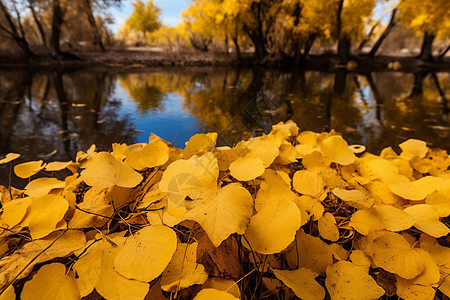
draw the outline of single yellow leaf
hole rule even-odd
[[[329,137],[325,139],[320,142],[321,152],[323,155],[331,159],[332,161],[341,165],[347,165],[351,164],[355,161],[356,157],[353,152],[349,147],[346,141],[340,136],[335,135]]]
[[[286,270],[272,270],[276,277],[280,280],[287,286],[294,291],[295,295],[301,299],[308,300],[320,300],[325,298],[325,289],[314,279],[319,275],[306,268],[299,268],[299,269],[290,271]]]
[[[247,156],[239,158],[232,162],[229,167],[231,176],[232,176],[238,180],[243,181],[248,181],[256,178],[262,175],[265,169],[264,167],[263,160],[259,158],[252,157],[247,155]]]
[[[208,280],[203,283],[202,288],[205,289],[210,288],[228,292],[238,299],[240,299],[241,295],[240,288],[239,290],[239,285],[233,280],[220,277],[209,277]]]
[[[143,299],[147,293],[149,288],[149,284],[140,281],[128,279],[122,276],[114,270],[114,260],[119,252],[123,247],[124,238],[109,238],[118,246],[114,246],[104,236],[101,240],[86,247],[86,251],[76,262],[73,268],[77,273],[79,278],[77,281],[82,297],[86,296],[92,292],[94,288],[102,296],[107,299],[115,300],[136,299]]]
[[[414,284],[411,280],[407,280],[396,275],[396,283],[395,281],[397,295],[403,299],[408,300],[431,300],[435,299],[435,294],[436,292],[434,288],[430,286],[426,286],[418,284]]]
[[[321,237],[327,240],[334,242],[338,240],[339,238],[339,231],[336,225],[336,221],[334,217],[331,213],[327,212],[318,220],[318,227]]]
[[[85,170],[81,172],[81,177],[87,185],[98,187],[110,187],[116,185],[121,187],[130,188],[134,187],[142,181],[143,177],[131,168],[122,162],[117,160],[112,154],[105,152],[99,152],[91,157],[84,165]]]
[[[172,259],[162,274],[161,281],[161,289],[168,292],[175,292],[191,286],[195,284],[203,284],[208,279],[208,275],[205,271],[203,265],[197,263],[197,251],[198,243],[196,242],[191,244],[179,243]]]
[[[32,203],[29,207],[29,212],[27,218],[29,222],[29,226],[31,237],[34,239],[38,239],[44,237],[53,231],[57,229],[57,225],[63,218],[69,206],[68,202],[63,197],[49,194],[38,198],[33,199]]]
[[[374,181],[369,181],[366,185],[365,183],[365,188],[369,191],[370,195],[375,198],[375,203],[382,204],[380,203],[387,204],[394,204],[398,203],[401,199],[400,197],[391,192],[388,185],[384,182],[376,180]]]
[[[290,143],[289,142],[285,142],[280,146],[279,150],[279,154],[273,163],[283,165],[288,165],[292,163],[297,161],[297,151],[294,146]]]
[[[219,172],[217,160],[212,153],[209,152],[200,157],[194,156],[187,160],[177,160],[170,164],[164,172],[159,185],[160,190],[166,193],[170,201],[178,207],[186,207],[185,201],[187,196],[192,201],[203,199],[208,199],[211,195],[211,193],[216,193],[217,187],[217,181]]]
[[[252,250],[262,254],[270,254],[277,253],[283,250],[294,240],[296,232],[299,228],[301,224],[301,216],[300,211],[295,203],[291,201],[283,199],[279,199],[277,205],[266,205],[261,208],[260,211],[251,218],[250,223],[245,233],[245,237],[249,244],[246,247],[250,246]]]
[[[159,225],[152,225],[143,228],[128,238],[125,244],[116,257],[114,261],[115,270],[126,278],[139,280],[145,282],[150,282],[161,274],[172,258],[177,246],[177,240],[175,232],[168,227]]]
[[[378,299],[385,294],[385,292],[368,273],[368,269],[363,266],[359,266],[347,261],[341,261],[329,266],[326,271],[326,275],[325,284],[332,300],[344,299],[346,300],[350,299],[355,300],[359,299],[363,300],[374,299]]]
[[[282,122],[277,123],[277,124],[272,126],[272,129],[271,133],[274,134],[281,132],[283,137],[297,136],[299,131],[299,129],[297,125],[294,121],[290,120],[289,119],[286,123]]]
[[[164,165],[169,159],[169,148],[165,142],[161,140],[155,140],[155,141],[146,145],[142,150],[142,154],[140,159],[142,164],[147,168],[151,168]]]
[[[377,217],[372,210],[366,209],[358,210],[352,214],[349,225],[355,229],[358,232],[363,235],[368,235],[371,231],[384,229],[384,224]]]
[[[371,198],[367,197],[364,193],[357,189],[355,189],[349,190],[337,187],[332,190],[332,193],[342,200],[353,206],[354,206],[358,208],[371,208],[374,203],[374,202],[373,198]]]
[[[21,178],[28,178],[42,170],[45,166],[46,165],[42,165],[43,161],[39,160],[40,161],[32,161],[19,164],[14,167],[14,171],[17,176]]]
[[[410,281],[414,284],[418,284],[426,286],[430,286],[437,283],[440,279],[440,271],[438,266],[434,260],[429,252],[424,250],[420,248],[416,248],[415,251],[421,256],[425,263],[425,269],[420,275]]]
[[[50,172],[55,171],[59,171],[64,169],[68,167],[73,163],[72,161],[62,162],[54,161],[56,162],[51,162],[46,165],[45,170]]]
[[[437,238],[440,237],[445,236],[450,233],[450,229],[443,223],[439,221],[439,211],[431,205],[427,204],[417,204],[404,209],[404,212],[412,216],[415,221],[414,226],[421,231],[430,235]]]
[[[193,220],[201,225],[214,245],[218,247],[227,237],[233,233],[244,234],[253,212],[253,199],[248,191],[238,183],[232,183],[218,190],[217,195],[206,202],[193,208],[186,213],[186,218]]]
[[[324,275],[328,266],[332,264],[334,259],[332,250],[330,246],[319,238],[307,234],[301,229],[297,232],[296,239],[296,244],[287,254],[287,260],[290,268],[296,268],[303,267],[309,269],[318,274]]]
[[[200,133],[192,136],[187,143],[185,149],[183,150],[183,154],[182,159],[188,159],[195,155],[200,156],[213,149],[214,148],[217,136],[217,133],[211,134],[200,134]]]
[[[371,210],[380,221],[383,224],[384,228],[390,231],[400,231],[408,229],[413,226],[415,222],[413,218],[409,215],[403,211],[395,207],[388,205],[374,205]]]
[[[321,172],[316,170],[311,171],[309,170],[298,170],[294,175],[292,180],[294,189],[298,192],[302,194],[307,195],[314,197],[319,198],[322,193],[323,193],[326,183],[323,178]]]
[[[356,249],[352,251],[350,255],[350,259],[352,263],[359,266],[363,266],[369,269],[371,265],[371,259],[361,250]]]
[[[263,180],[260,185],[255,201],[255,210],[258,211],[265,205],[271,205],[276,206],[280,199],[289,200],[294,202],[298,199],[298,195],[291,191],[290,184],[290,180],[288,176],[289,184],[275,171],[270,169],[266,169],[262,176]]]
[[[76,300],[80,299],[80,293],[75,282],[75,278],[71,276],[71,272],[66,276],[66,268],[64,264],[58,263],[50,263],[52,264],[45,265],[41,267],[31,280],[25,283],[21,295],[21,299],[27,300],[38,299],[56,299],[54,300],[65,299],[69,300],[73,299]]]
[[[341,244],[335,243],[330,243],[329,246],[333,255],[336,260],[348,260],[349,256],[349,251],[344,248]]]
[[[436,191],[427,196],[425,200],[426,204],[430,205],[435,208],[438,212],[440,217],[446,217],[450,215],[450,197],[448,197],[444,195],[437,191]]]
[[[399,172],[398,167],[390,161],[374,155],[369,153],[365,153],[359,161],[358,169],[361,175],[362,176],[370,180],[374,180],[378,179],[384,182],[390,182],[394,180],[392,179],[397,179]]]
[[[266,139],[263,137],[256,137],[258,138],[253,138],[247,141],[247,146],[250,151],[250,156],[261,159],[265,168],[269,167],[275,159],[279,154],[279,145],[277,145],[270,140]]]
[[[415,156],[422,158],[425,157],[425,156],[428,151],[428,149],[426,145],[426,142],[420,140],[414,139],[408,139],[408,140],[400,144],[399,145],[403,152],[404,153],[401,153],[406,155],[407,159],[409,159]]]
[[[384,232],[381,236],[377,237],[372,243],[370,248],[372,252],[372,258],[375,265],[382,268],[387,271],[398,275],[406,279],[412,279],[422,273],[425,268],[425,261],[410,245],[406,239],[401,235],[393,232]]]
[[[0,300],[14,300],[16,299],[16,295],[14,290],[14,286],[12,285],[10,285],[0,296]]]
[[[24,217],[32,201],[32,197],[27,197],[23,198],[20,198],[10,201],[3,205],[3,212],[0,218],[3,222],[11,228],[20,223]]]
[[[240,299],[235,297],[231,294],[224,291],[219,290],[211,288],[206,288],[208,289],[203,289],[192,299],[195,300],[212,300],[210,299],[219,300],[235,300]]]
[[[56,189],[61,189],[65,187],[66,186],[64,181],[61,181],[55,178],[50,178],[42,177],[44,178],[39,178],[32,181],[28,183],[25,187],[25,193],[30,196],[35,198],[43,196],[49,193],[51,190]]]
[[[0,165],[3,164],[5,164],[20,157],[20,154],[14,153],[8,153],[9,154],[6,154],[5,158],[1,159],[0,160]]]
[[[439,189],[440,186],[446,183],[444,179],[439,177],[429,176],[425,176],[415,181],[409,182],[391,182],[389,185],[390,190],[397,195],[405,199],[415,201],[420,201],[426,198],[430,194]]]
[[[236,149],[227,147],[220,147],[216,148],[219,152],[216,153],[216,158],[217,158],[220,171],[227,171],[229,168],[231,163],[240,157],[237,150]]]
[[[313,151],[312,153],[304,155],[302,159],[302,163],[308,171],[309,170],[319,170],[317,171],[323,170],[329,168],[332,162],[329,158],[323,155],[318,151]]]
[[[139,143],[141,144],[136,144],[128,146],[128,151],[127,156],[124,162],[126,165],[138,171],[142,171],[148,168],[145,164],[144,165],[143,158],[144,158],[143,149],[144,148],[146,144]]]
[[[123,161],[127,156],[129,151],[128,148],[127,144],[123,143],[122,144],[114,143],[112,145],[112,153],[115,158],[119,161]]]

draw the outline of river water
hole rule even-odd
[[[22,160],[43,159],[47,161],[74,159],[78,150],[85,150],[93,143],[101,150],[111,150],[111,143],[122,142],[129,144],[148,141],[148,136],[152,132],[179,147],[184,147],[184,143],[196,132],[219,132],[218,144],[223,145],[232,145],[243,138],[268,132],[273,124],[293,118],[301,130],[326,131],[333,129],[341,133],[350,144],[365,144],[370,152],[377,154],[385,147],[390,146],[396,149],[398,144],[409,138],[425,140],[430,146],[450,150],[450,122],[448,100],[450,96],[450,73],[404,73],[391,71],[362,74],[349,72],[289,71],[256,69],[206,68],[159,68],[155,69],[135,70],[110,69],[104,70],[89,69],[33,71],[22,69],[0,69],[0,158],[10,152],[22,153]]]

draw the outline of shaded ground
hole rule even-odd
[[[239,62],[233,53],[202,52],[193,50],[188,52],[172,53],[160,48],[112,48],[106,52],[94,51],[72,51],[66,57],[56,60],[52,59],[47,55],[38,55],[31,59],[18,55],[12,55],[0,54],[0,67],[16,67],[22,65],[41,67],[80,67],[91,66],[106,67],[141,68],[157,66],[246,66],[261,65],[271,67],[293,67],[293,61],[268,58],[263,61],[255,60],[252,53],[243,53]],[[373,71],[390,69],[411,72],[423,70],[450,70],[450,57],[432,62],[423,62],[412,57],[398,56],[378,56],[371,58],[356,55],[349,64],[342,66],[337,65],[337,56],[331,53],[326,54],[314,55],[302,60],[299,66],[309,69],[334,69],[339,68],[356,69],[360,71],[368,70]]]

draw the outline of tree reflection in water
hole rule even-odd
[[[232,145],[244,137],[268,132],[273,124],[292,119],[304,130],[321,131],[333,129],[341,133],[351,143],[361,143],[366,145],[369,151],[377,153],[384,147],[396,145],[408,138],[418,138],[426,141],[432,146],[450,150],[450,122],[448,116],[449,110],[447,101],[450,91],[450,73],[402,73],[390,71],[360,74],[343,70],[337,72],[264,70],[201,68],[147,69],[128,73],[120,70],[96,71],[91,70],[32,72],[25,70],[0,70],[0,156],[10,152],[20,152],[27,160],[44,158],[47,153],[58,150],[51,160],[68,160],[74,158],[77,151],[86,149],[92,144],[96,144],[100,150],[109,150],[114,142],[134,143],[147,141],[150,132],[160,132],[162,136],[170,141],[177,135],[177,145],[181,147],[189,137],[197,132],[215,131],[219,133],[219,144]]]

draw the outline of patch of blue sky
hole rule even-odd
[[[153,4],[161,8],[160,20],[163,24],[171,27],[176,26],[181,19],[181,11],[186,8],[187,8],[189,4],[189,0],[154,0]],[[109,10],[114,21],[114,23],[109,26],[113,33],[117,33],[119,28],[132,13],[134,9],[132,4],[132,0],[123,0],[121,5],[118,7],[113,7]],[[148,1],[143,0],[144,4]]]

